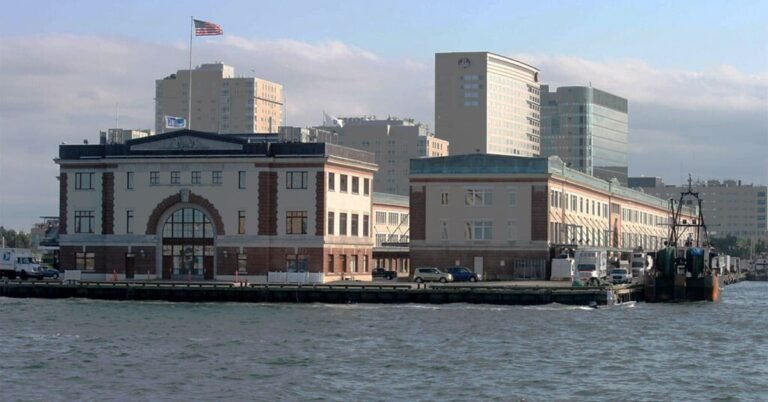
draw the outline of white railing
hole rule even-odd
[[[324,273],[298,272],[268,272],[267,281],[269,283],[324,283]]]

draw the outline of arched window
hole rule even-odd
[[[192,208],[184,208],[176,211],[167,218],[163,230],[163,238],[180,238],[189,239],[212,238],[214,235],[212,224],[208,217],[202,211]]]

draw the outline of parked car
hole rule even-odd
[[[60,273],[57,269],[50,267],[46,267],[42,269],[42,272],[43,278],[49,278],[58,279],[60,275]]]
[[[472,271],[468,268],[463,266],[453,266],[455,267],[450,267],[445,270],[453,276],[454,281],[466,281],[475,282],[481,280],[481,275],[476,273]]]
[[[419,283],[429,281],[438,281],[443,283],[447,282],[451,282],[454,280],[453,276],[449,273],[443,272],[435,267],[420,267],[415,269],[413,277],[415,282]]]
[[[385,268],[379,267],[373,269],[372,274],[372,278],[375,279],[384,279],[391,280],[397,278],[397,272],[393,270],[389,270]]]
[[[616,268],[611,270],[610,275],[611,282],[615,284],[623,283],[627,283],[631,282],[632,278],[627,268]]]

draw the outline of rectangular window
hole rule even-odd
[[[157,171],[151,171],[150,174],[150,185],[158,185],[159,183],[159,172]]]
[[[354,272],[353,273],[357,272],[357,264],[358,256],[356,255],[351,255],[350,262],[350,272]]]
[[[492,221],[468,221],[465,225],[465,240],[491,240],[492,228]]]
[[[307,234],[307,211],[286,211],[286,234]]]
[[[328,272],[332,273],[332,271],[333,273],[335,268],[334,263],[334,256],[333,254],[329,254],[328,257]]]
[[[386,224],[387,215],[386,212],[381,211],[377,211],[376,214],[376,224]]]
[[[242,211],[238,211],[238,234],[245,234],[246,230],[246,212],[241,210]]]
[[[91,271],[95,269],[95,253],[91,252],[75,252],[75,269],[80,270],[87,271]]]
[[[340,175],[340,191],[343,192],[347,192],[348,190],[347,181],[348,177],[349,176],[341,174],[343,175]]]
[[[365,178],[363,182],[364,186],[363,191],[364,189],[364,195],[369,195],[370,193],[370,180],[371,179]]]
[[[237,256],[238,272],[241,273],[246,273],[247,271],[247,254],[245,253],[238,253]]]
[[[197,185],[201,184],[201,172],[199,171],[194,171],[192,172],[191,173],[191,183]]]
[[[180,184],[180,172],[178,171],[172,171],[170,175],[170,180],[171,184]]]
[[[441,191],[441,205],[448,205],[448,193],[447,191],[443,191],[442,193]]]
[[[246,187],[246,172],[244,171],[239,171],[238,174],[238,188],[241,189],[245,189]]]
[[[363,215],[363,237],[369,237],[369,215]]]
[[[399,214],[395,212],[389,212],[388,215],[388,224],[391,225],[398,225],[399,221]]]
[[[362,258],[362,268],[364,273],[367,273],[368,271],[368,257],[369,256],[365,255]]]
[[[400,224],[407,226],[409,225],[409,215],[404,213],[402,214],[400,214]]]
[[[134,215],[134,214],[133,210],[127,210],[126,213],[126,233],[130,234],[131,232],[132,234],[132,222]]]
[[[95,173],[75,173],[75,190],[94,190],[94,179]]]
[[[351,214],[351,231],[350,235],[353,236],[359,236],[359,214]]]
[[[134,188],[134,172],[128,171],[130,172],[126,172],[126,189],[131,190],[135,189]]]
[[[465,205],[470,206],[490,206],[492,202],[491,190],[481,189],[467,189],[465,196]]]
[[[75,233],[94,233],[94,229],[95,217],[94,211],[84,211],[75,211]]]
[[[287,172],[286,177],[286,189],[307,189],[307,171],[295,171],[293,172]]]
[[[340,213],[339,235],[347,235],[347,213]]]
[[[307,255],[296,254],[298,255],[286,255],[286,272],[307,272]]]
[[[443,240],[447,240],[448,238],[448,222],[444,220],[441,223],[441,234],[440,239]]]
[[[327,234],[330,235],[334,235],[335,221],[335,214],[336,213],[328,211],[327,224]]]
[[[328,187],[329,191],[335,191],[335,174],[330,172],[328,174]]]
[[[215,185],[221,185],[222,183],[222,172],[220,171],[212,171],[212,184]]]
[[[354,194],[359,194],[359,178],[354,176],[352,176],[352,191],[350,191]]]

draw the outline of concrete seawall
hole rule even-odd
[[[176,302],[231,302],[274,303],[278,302],[301,303],[422,303],[426,304],[465,303],[511,305],[533,305],[555,303],[571,305],[604,305],[628,301],[642,301],[643,290],[641,285],[575,288],[558,286],[496,286],[492,283],[468,286],[423,285],[418,287],[408,284],[336,284],[332,285],[254,284],[203,282],[199,283],[175,282],[87,282],[67,283],[55,281],[0,281],[0,296],[20,298],[84,298],[110,300],[134,300],[138,301],[161,300]]]

